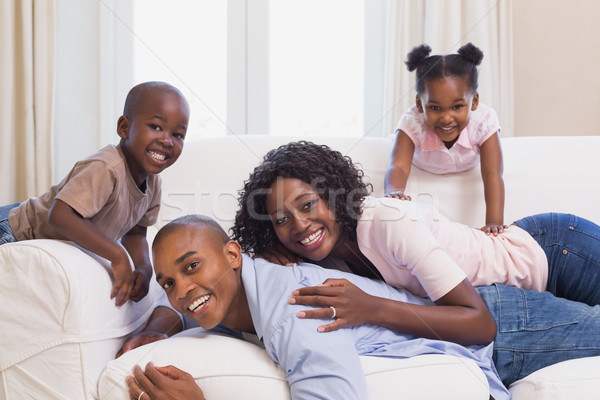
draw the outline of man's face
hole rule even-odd
[[[238,303],[243,289],[238,271],[241,265],[239,246],[235,241],[224,244],[209,229],[195,226],[184,226],[167,235],[153,248],[154,266],[158,283],[165,291],[172,306],[182,314],[193,319],[203,328],[210,329],[221,323],[229,327],[235,326],[236,309],[243,309]]]

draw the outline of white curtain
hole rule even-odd
[[[386,115],[385,122],[386,134],[393,135],[400,116],[415,103],[415,73],[407,72],[404,62],[407,53],[416,46],[426,42],[432,49],[432,54],[443,54],[454,53],[464,44],[471,42],[480,48],[485,56],[480,66],[479,83],[480,101],[494,108],[499,116],[504,137],[513,135],[513,110],[514,104],[512,46],[512,0],[389,0],[389,12],[386,65],[385,104]]]
[[[49,189],[51,181],[51,140],[53,105],[54,59],[54,0],[1,0],[0,5],[0,45],[2,85],[0,92],[0,160],[2,180],[0,192],[0,206],[40,194]]]

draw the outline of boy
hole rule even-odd
[[[189,105],[180,91],[165,82],[145,82],[132,88],[126,98],[123,115],[117,121],[117,132],[121,139],[118,146],[109,145],[76,164],[64,179],[40,197],[0,208],[0,244],[17,241],[43,238],[69,240],[110,261],[115,280],[110,296],[119,307],[129,299],[137,302],[147,294],[152,271],[146,238],[146,228],[156,222],[160,205],[161,185],[159,173],[174,163],[181,154],[189,118]],[[132,272],[129,256],[136,269]]]
[[[172,306],[184,315],[193,318],[202,328],[211,329],[220,324],[230,329],[257,334],[262,341],[269,356],[285,370],[293,398],[328,398],[367,399],[366,383],[358,355],[408,357],[421,354],[444,353],[473,359],[485,373],[493,396],[497,400],[508,399],[508,393],[495,372],[491,357],[492,345],[468,348],[452,343],[418,338],[371,325],[363,325],[324,334],[317,332],[320,321],[299,319],[296,315],[304,307],[287,303],[290,293],[299,287],[317,285],[327,278],[346,278],[369,293],[402,301],[422,304],[426,303],[406,292],[397,291],[384,283],[307,264],[286,268],[259,259],[254,260],[242,254],[238,243],[230,240],[217,223],[206,217],[191,215],[174,220],[159,231],[153,244],[154,265],[157,281],[165,291]],[[135,380],[128,376],[127,381],[132,398],[145,399],[157,397],[162,390],[172,398],[203,399],[202,391],[188,374],[174,367],[156,367],[149,365],[144,373],[138,366],[134,368]]]

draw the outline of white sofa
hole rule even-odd
[[[185,331],[173,338],[141,347],[111,362],[125,336],[143,326],[151,309],[164,300],[160,289],[152,285],[150,293],[142,302],[117,308],[109,298],[111,283],[107,262],[68,243],[43,239],[0,246],[0,322],[0,399],[129,399],[123,379],[134,363],[174,364],[191,373],[210,399],[246,398],[289,399],[284,373],[254,344],[221,335],[207,334],[198,328]],[[506,194],[505,221],[510,222],[523,216],[546,211],[573,212],[600,224],[600,167],[593,161],[600,149],[600,137],[532,137],[503,139]],[[226,228],[231,226],[236,207],[237,191],[267,150],[296,138],[261,136],[230,136],[187,142],[179,162],[163,173],[163,205],[156,228],[180,215],[197,212],[210,215]],[[482,374],[471,362],[447,356],[424,356],[408,359],[387,359],[362,357],[370,398],[451,399],[488,399],[488,389]],[[485,217],[481,178],[477,168],[459,175],[435,176],[414,168],[406,190],[414,199],[434,204],[445,215],[473,226],[481,226]],[[512,385],[510,389],[514,399],[569,399],[594,397],[600,390],[600,356],[565,362],[543,369]],[[392,144],[391,138],[334,138],[313,138],[342,152],[362,165],[377,194],[383,194],[383,178]],[[154,229],[149,234],[149,241],[155,233]]]

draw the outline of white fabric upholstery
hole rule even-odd
[[[286,378],[281,368],[270,359],[263,349],[254,344],[234,338],[206,333],[200,328],[194,328],[183,332],[168,340],[153,343],[136,349],[109,363],[99,382],[99,394],[101,400],[123,400],[129,397],[123,378],[130,373],[133,365],[138,364],[143,367],[150,361],[157,365],[173,365],[190,373],[202,389],[207,399],[232,399],[242,397],[246,400],[257,399],[290,400]],[[475,363],[470,360],[450,356],[428,355],[406,359],[395,359],[371,357],[361,357],[368,385],[369,398],[381,400],[398,398],[401,392],[403,398],[428,400],[441,399],[478,399],[487,400],[489,388],[485,377]],[[430,385],[427,390],[423,390],[424,374],[435,380],[435,385]]]
[[[153,284],[151,294],[141,302],[117,308],[109,297],[111,282],[106,261],[86,253],[73,245],[57,241],[36,240],[0,246],[0,322],[0,399],[92,399],[98,396],[96,385],[102,370],[113,357],[126,335],[141,327],[154,305],[164,301],[160,288]],[[573,212],[600,224],[600,167],[594,161],[600,149],[600,137],[533,137],[503,139],[506,193],[505,223],[532,213],[551,211]],[[187,142],[179,161],[163,173],[163,203],[157,227],[178,216],[193,212],[211,215],[227,229],[231,226],[237,205],[235,199],[249,173],[269,150],[293,139],[267,136],[241,136]],[[186,369],[200,368],[197,376],[212,398],[239,398],[230,394],[264,393],[261,398],[285,399],[286,387],[280,376],[265,383],[266,376],[282,374],[257,346],[231,338],[202,336],[191,345],[165,341],[143,357],[144,349],[111,363],[100,386],[102,393],[123,393],[122,373],[134,363],[152,359],[157,363],[172,354],[168,362]],[[407,398],[446,399],[484,398],[466,364],[445,356],[395,360],[371,358],[362,359],[373,399],[396,398],[408,388],[415,389]],[[448,176],[436,176],[414,168],[406,190],[413,198],[433,202],[445,215],[473,226],[483,226],[484,215],[483,190],[478,169]],[[600,391],[600,357],[564,362],[544,369],[516,383],[511,389],[514,399],[563,399],[590,398]],[[318,139],[350,156],[362,165],[377,194],[383,194],[383,179],[392,145],[391,140],[379,138],[337,138]],[[208,363],[202,358],[211,352],[222,357]],[[453,397],[458,382],[462,388],[461,394]],[[263,378],[252,378],[258,370]],[[262,392],[272,385],[273,393]],[[150,240],[156,228],[149,231]]]

